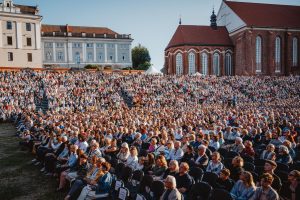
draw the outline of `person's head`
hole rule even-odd
[[[272,144],[268,144],[266,148],[266,150],[270,152],[274,152],[275,150],[275,146]]]
[[[176,180],[174,176],[169,176],[171,175],[167,176],[165,180],[164,181],[166,189],[170,189],[171,190],[176,188],[177,187],[176,184]]]
[[[189,167],[188,163],[184,162],[183,161],[180,165],[179,169],[179,173],[182,174],[184,174],[188,172],[189,171]]]
[[[199,145],[198,148],[198,154],[202,156],[203,155],[205,154],[206,150],[206,146],[202,145]]]
[[[251,173],[247,171],[242,171],[244,172],[241,172],[240,176],[240,180],[248,187],[254,186],[253,177]]]
[[[153,153],[149,153],[148,152],[147,157],[148,164],[153,165],[155,162],[155,157]]]
[[[288,181],[291,183],[295,183],[299,184],[300,182],[300,171],[296,170],[291,171],[288,175]]]
[[[186,149],[187,151],[187,153],[193,153],[193,146],[189,145],[188,145]]]
[[[248,148],[252,148],[252,146],[253,146],[251,141],[248,140],[244,142],[245,147]]]
[[[225,168],[221,170],[220,173],[220,179],[225,180],[227,180],[229,178],[230,174],[230,170]]]
[[[272,175],[269,173],[263,173],[265,174],[261,175],[260,180],[261,186],[264,188],[266,188],[272,185],[274,179]]]
[[[127,143],[125,141],[123,144],[122,142],[121,148],[121,152],[126,153],[129,151],[129,148]]]
[[[238,137],[236,137],[235,142],[236,145],[242,144],[243,141],[242,138]]]
[[[179,149],[181,145],[181,142],[180,141],[176,141],[174,144],[174,148],[177,149]]]
[[[169,167],[170,171],[174,172],[175,170],[177,173],[179,169],[179,165],[177,160],[171,160],[169,163]]]
[[[88,156],[84,154],[81,154],[80,157],[80,161],[81,165],[82,163],[86,163],[88,158]]]
[[[156,145],[157,143],[157,139],[156,138],[152,138],[151,141],[151,145]]]
[[[275,169],[276,169],[277,165],[275,161],[270,160],[266,160],[264,166],[264,171],[267,173],[273,174]]]
[[[138,154],[137,148],[134,146],[133,145],[130,149],[130,152],[131,156],[137,156]]]
[[[212,161],[215,162],[220,161],[220,153],[218,152],[213,152],[211,156]]]
[[[242,157],[238,156],[237,156],[233,158],[232,161],[232,166],[235,167],[243,167],[244,165],[244,161]]]
[[[110,169],[111,166],[110,163],[106,162],[103,162],[101,165],[101,170],[105,173],[107,173]]]
[[[160,155],[158,157],[157,155],[156,161],[156,165],[160,167],[167,167],[167,162],[164,156]]]
[[[284,155],[288,155],[289,153],[289,151],[287,147],[283,145],[280,145],[279,148],[279,154]]]

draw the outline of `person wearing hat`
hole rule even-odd
[[[264,173],[268,173],[272,175],[273,176],[273,180],[271,186],[273,188],[277,191],[281,191],[280,190],[282,186],[282,184],[281,180],[274,172],[277,166],[276,162],[271,160],[266,160],[264,167]]]

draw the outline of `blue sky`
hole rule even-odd
[[[44,24],[63,24],[87,26],[96,26],[107,27],[121,34],[131,34],[134,40],[133,47],[139,44],[141,44],[149,49],[153,65],[159,69],[163,67],[164,61],[164,50],[178,26],[179,16],[182,15],[182,24],[205,25],[209,25],[209,21],[213,6],[218,10],[222,0],[14,0],[14,3],[28,5],[39,5]],[[300,5],[300,0],[241,0],[245,2],[257,2],[283,4]]]

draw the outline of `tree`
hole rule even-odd
[[[139,43],[139,45],[133,48],[132,51],[132,55],[133,69],[146,70],[151,66],[151,58],[148,49],[146,47],[142,46]]]

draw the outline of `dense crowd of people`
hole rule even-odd
[[[48,176],[56,177],[58,182],[57,191],[68,190],[65,199],[101,199],[105,198],[136,199],[200,199],[215,199],[224,198],[242,200],[288,199],[295,200],[300,198],[300,76],[274,77],[251,77],[179,76],[129,75],[84,72],[0,72],[0,121],[11,120],[15,122],[22,145],[27,147],[35,156],[33,164],[41,167],[41,172]],[[45,96],[49,102],[49,109],[45,112],[36,108],[36,104],[42,101]]]

